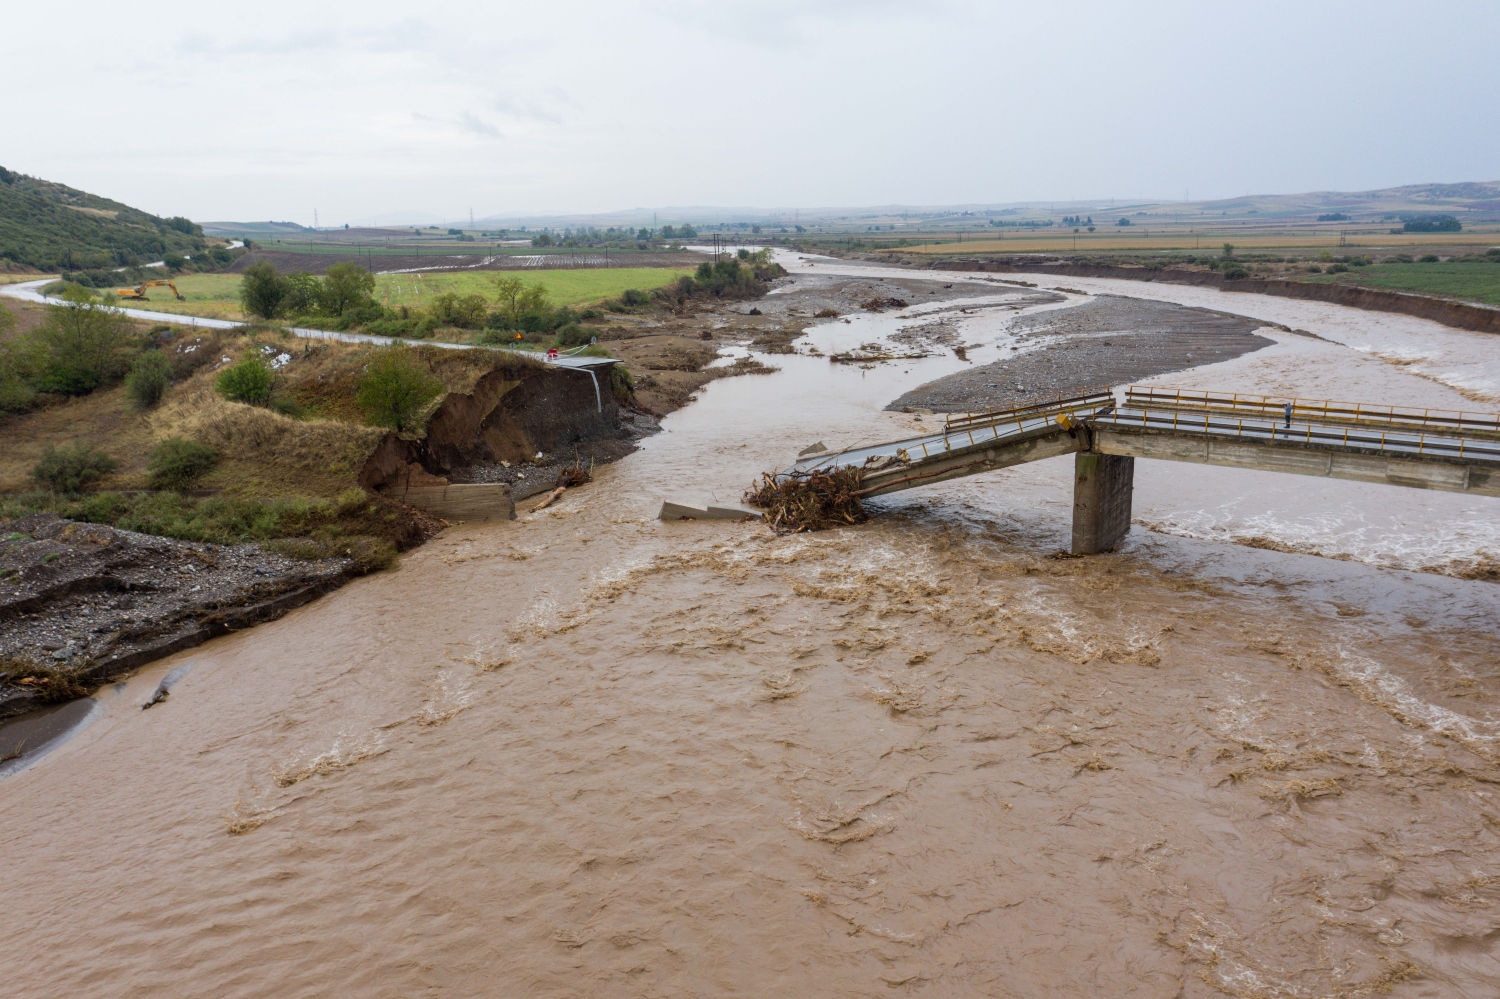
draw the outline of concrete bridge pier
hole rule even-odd
[[[1132,511],[1134,457],[1086,452],[1077,452],[1075,456],[1073,523],[1071,550],[1074,555],[1088,555],[1110,550],[1129,531]]]

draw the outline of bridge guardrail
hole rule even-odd
[[[1500,462],[1500,442],[1457,436],[1368,427],[1295,423],[1288,429],[1280,420],[1257,417],[1231,417],[1204,409],[1167,409],[1154,412],[1144,408],[1127,407],[1093,418],[1094,423],[1241,438],[1246,437],[1263,440],[1326,444],[1374,449],[1383,452],[1406,455],[1412,454]]]
[[[1084,410],[1094,411],[1115,401],[1113,395],[1108,386],[1088,390],[1076,395],[1029,401],[1019,406],[948,415],[945,422],[945,432],[976,429],[999,423],[1013,422],[1018,419],[1051,411]]]
[[[1284,420],[1286,404],[1292,405],[1292,420],[1376,428],[1408,429],[1420,432],[1448,432],[1450,436],[1500,440],[1500,415],[1424,408],[1385,406],[1329,400],[1318,401],[1286,397],[1205,391],[1154,386],[1129,386],[1126,390],[1126,407],[1143,409],[1175,409]]]

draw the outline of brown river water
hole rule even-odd
[[[1071,463],[1045,462],[885,498],[860,528],[775,538],[758,524],[655,521],[661,498],[734,500],[753,477],[821,438],[834,446],[906,433],[914,417],[880,411],[888,400],[963,363],[947,356],[864,370],[803,356],[771,356],[781,374],[715,381],[637,452],[549,509],[506,524],[457,526],[400,563],[276,621],[176,656],[100,693],[77,735],[0,780],[0,872],[7,928],[0,963],[6,996],[1241,996],[1493,996],[1500,988],[1499,587],[1465,576],[1494,563],[1500,504],[1469,497],[1161,463],[1138,463],[1135,529],[1116,555],[1065,559]],[[1201,303],[1308,330],[1324,340],[1271,331],[1277,346],[1159,382],[1470,407],[1493,375],[1483,339],[1427,323],[1296,302],[1221,295]],[[813,342],[866,341],[911,320],[888,315],[817,327]],[[1188,299],[1219,293],[1067,279],[1069,288]],[[981,364],[1004,347],[1006,312],[971,321]],[[189,665],[163,704],[138,710],[168,672]]]

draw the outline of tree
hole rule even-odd
[[[1227,260],[1233,257],[1234,247],[1232,243],[1226,242],[1223,244],[1222,257]]]
[[[66,395],[85,395],[122,372],[124,361],[121,351],[129,336],[123,317],[97,301],[82,289],[70,289],[63,294],[68,305],[50,307],[43,321],[30,337],[36,356],[36,389]]]
[[[417,426],[425,406],[446,387],[442,382],[425,371],[409,351],[399,346],[392,346],[378,351],[369,364],[356,396],[356,401],[366,412],[371,423],[401,432]]]
[[[435,297],[429,307],[430,314],[440,325],[471,329],[477,329],[483,325],[486,314],[486,303],[483,297],[478,295],[460,296],[453,292],[446,292]]]
[[[245,312],[269,320],[278,315],[291,290],[289,281],[277,271],[274,265],[267,261],[261,261],[247,267],[242,276],[240,292],[241,302]]]
[[[320,304],[328,315],[339,316],[350,310],[368,305],[375,287],[375,278],[366,268],[348,263],[339,263],[329,266],[322,282]]]
[[[230,400],[255,405],[263,404],[269,399],[273,380],[273,373],[258,353],[250,352],[234,365],[220,373],[216,381],[216,390]]]
[[[545,312],[548,307],[548,293],[544,284],[527,285],[520,277],[510,276],[495,279],[497,310],[506,327],[513,330],[523,314]]]
[[[1116,224],[1119,226],[1128,226],[1133,225],[1129,218],[1121,217]]]
[[[286,294],[281,307],[285,313],[293,315],[317,311],[320,307],[322,285],[318,278],[306,271],[296,271],[286,277]]]
[[[159,403],[171,381],[172,363],[160,350],[150,350],[137,357],[126,378],[126,389],[131,398],[144,409]]]

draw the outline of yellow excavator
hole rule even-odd
[[[117,289],[117,295],[122,299],[137,301],[147,301],[146,289],[155,286],[164,286],[169,288],[178,301],[186,301],[185,297],[180,293],[172,280],[164,279],[152,279],[132,288]]]

